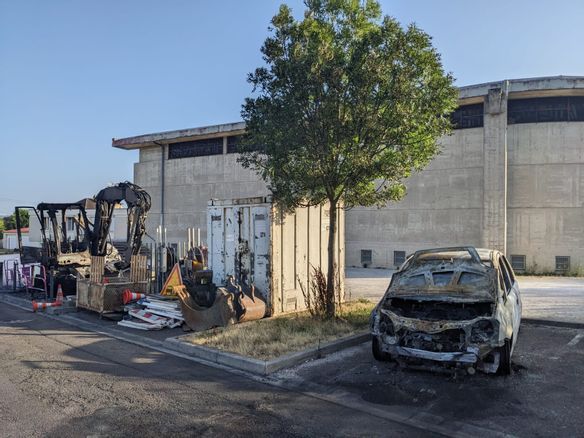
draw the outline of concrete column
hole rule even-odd
[[[496,249],[506,253],[507,229],[507,107],[508,82],[506,81],[490,89],[484,103],[484,131],[483,158],[484,172],[483,183],[484,187],[483,196],[482,229],[482,245],[487,248]]]

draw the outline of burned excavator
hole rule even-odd
[[[111,276],[119,275],[128,268],[132,255],[138,254],[145,231],[145,219],[151,204],[150,195],[138,186],[129,182],[123,182],[103,189],[93,198],[87,198],[77,202],[67,203],[39,203],[37,207],[23,206],[16,207],[17,231],[21,262],[24,266],[32,264],[38,264],[42,269],[29,279],[29,289],[41,291],[43,282],[45,293],[49,288],[52,292],[57,284],[61,285],[64,295],[76,294],[76,279],[89,277],[92,256],[105,256],[104,266],[105,274]],[[127,233],[126,246],[120,254],[110,241],[109,234],[114,210],[123,200],[127,205]],[[19,210],[33,211],[38,221],[41,247],[23,246]],[[88,216],[89,210],[95,210],[94,219],[92,223]]]

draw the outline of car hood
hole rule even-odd
[[[496,269],[485,266],[459,264],[445,267],[441,265],[435,266],[423,266],[394,274],[385,296],[390,297],[410,298],[418,300],[437,300],[459,302],[491,301],[496,300],[498,292]]]

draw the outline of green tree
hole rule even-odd
[[[15,216],[13,213],[12,215],[6,216],[2,219],[6,231],[7,230],[16,229]]]
[[[382,15],[379,4],[373,0],[306,0],[304,18],[296,21],[287,5],[282,5],[272,21],[271,33],[261,48],[265,65],[249,74],[248,81],[253,87],[253,95],[244,101],[242,116],[247,125],[247,134],[240,148],[242,166],[253,168],[266,181],[276,201],[287,210],[304,205],[317,205],[328,201],[331,209],[328,240],[327,317],[335,316],[334,263],[337,209],[357,206],[379,206],[402,199],[405,194],[404,179],[424,168],[439,151],[437,139],[451,130],[449,114],[456,108],[457,95],[452,76],[443,71],[440,56],[431,43],[431,37],[414,25],[404,28],[393,18]]]
[[[14,212],[11,216],[5,216],[2,220],[5,230],[16,229],[16,217]],[[19,210],[19,214],[21,227],[25,228],[29,226],[29,212],[26,210]]]

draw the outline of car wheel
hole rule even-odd
[[[390,355],[382,351],[380,345],[379,340],[377,336],[372,337],[372,353],[374,357],[377,361],[389,361],[391,357],[390,356]]]
[[[499,348],[500,356],[500,360],[498,370],[498,374],[503,375],[510,375],[512,371],[511,362],[511,340],[505,339],[504,345]]]

